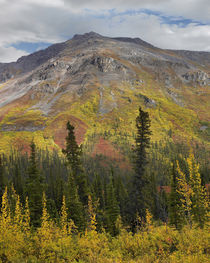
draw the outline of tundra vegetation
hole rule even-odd
[[[135,145],[124,148],[131,159],[132,167],[121,167],[100,155],[88,156],[85,152],[87,145],[82,146],[77,144],[73,125],[68,121],[67,126],[66,146],[61,153],[38,149],[32,140],[30,147],[30,154],[22,154],[12,149],[10,156],[0,155],[0,196],[1,200],[0,227],[0,262],[138,262],[209,262],[209,204],[207,186],[209,173],[207,157],[202,155],[202,147],[168,143],[150,143],[151,130],[149,114],[139,108],[136,125]],[[202,159],[201,166],[197,161]]]

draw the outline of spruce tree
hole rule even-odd
[[[66,148],[62,150],[66,157],[68,161],[68,163],[71,169],[74,176],[81,172],[81,161],[82,151],[82,147],[78,146],[78,144],[77,144],[74,132],[74,127],[68,120],[66,127],[66,128],[68,132],[66,139]]]
[[[67,205],[68,211],[68,218],[72,219],[79,231],[83,231],[85,230],[86,216],[86,212],[84,209],[84,207],[81,202],[78,194],[78,190],[76,185],[74,177],[70,174],[68,180],[68,182],[66,192]]]
[[[111,176],[110,179],[108,186],[107,184],[107,195],[105,212],[106,226],[107,230],[113,235],[114,235],[118,234],[118,230],[116,226],[117,219],[120,214],[120,210],[119,205],[117,201],[116,194],[113,183],[113,179]]]
[[[174,226],[178,229],[180,229],[183,223],[183,218],[180,212],[181,203],[180,200],[180,196],[177,190],[178,185],[177,178],[177,172],[175,166],[175,164],[173,164],[172,169],[172,173],[171,188],[171,192],[169,198],[169,220],[170,224]]]
[[[70,169],[70,173],[73,175],[75,182],[78,187],[78,192],[81,202],[85,205],[87,205],[88,199],[89,190],[88,188],[87,179],[83,169],[81,160],[82,152],[82,145],[80,146],[77,144],[74,132],[74,126],[70,124],[69,120],[66,127],[68,132],[66,139],[66,148],[62,150],[67,159],[68,163],[67,163]]]
[[[135,216],[137,214],[141,217],[145,217],[145,212],[147,200],[147,189],[149,182],[149,180],[146,174],[146,166],[148,161],[147,156],[147,150],[150,145],[150,138],[151,134],[150,127],[151,123],[148,112],[143,111],[140,106],[139,110],[139,114],[136,119],[136,123],[137,133],[135,141],[136,141],[136,145],[134,151],[134,172],[135,172],[132,183],[132,189],[131,197],[132,195],[131,202],[132,202],[131,207],[133,215],[133,221]]]
[[[0,206],[1,208],[1,204],[2,196],[3,196],[6,185],[6,180],[4,172],[3,161],[1,155],[0,156]]]
[[[13,179],[12,177],[13,181],[14,188],[16,191],[16,192],[20,197],[20,198],[22,202],[25,198],[24,197],[24,188],[23,181],[21,175],[20,170],[17,163],[15,165]]]
[[[119,174],[118,176],[113,177],[113,182],[116,195],[116,198],[120,208],[121,216],[123,217],[125,216],[126,206],[126,201],[128,197],[127,189],[126,189],[122,180],[122,178]]]
[[[41,221],[42,209],[42,195],[44,188],[43,180],[37,167],[36,156],[36,147],[34,142],[32,142],[30,146],[31,148],[30,161],[29,159],[28,177],[26,183],[26,193],[28,197],[30,210],[31,222],[34,227],[36,227],[40,226]]]
[[[104,185],[102,181],[100,176],[97,174],[95,174],[94,179],[92,185],[92,197],[94,202],[98,202],[98,204],[96,208],[96,212],[97,226],[97,230],[101,230],[103,226],[104,215],[105,205],[105,204]]]
[[[103,184],[100,176],[96,173],[94,176],[94,179],[92,184],[93,190],[93,194],[95,198],[95,200],[99,200],[99,207],[100,209],[104,209],[105,205],[104,194]]]
[[[150,178],[151,182],[150,195],[151,204],[150,208],[151,206],[151,211],[153,215],[154,219],[159,219],[160,217],[160,207],[159,196],[157,186],[157,181],[156,174],[153,172],[151,172]]]
[[[166,193],[165,189],[160,189],[159,196],[159,219],[160,217],[161,221],[166,222],[168,221],[168,197]]]

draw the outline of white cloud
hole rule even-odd
[[[116,36],[139,37],[157,46],[164,48],[200,50],[206,50],[210,51],[209,38],[210,40],[210,9],[209,0],[129,0],[99,0],[19,0],[0,0],[0,51],[0,61],[16,60],[18,54],[23,55],[24,51],[19,51],[10,47],[11,53],[7,52],[10,48],[4,48],[12,44],[20,42],[47,42],[53,43],[60,42],[72,37],[75,34],[79,34],[91,31],[95,31],[103,35],[112,36]],[[194,23],[183,25],[169,24],[158,15],[138,12],[132,14],[126,13],[126,10],[139,10],[141,9],[148,9],[152,11],[156,11],[167,17],[174,16],[170,19],[175,21],[181,16],[187,19],[191,19]],[[110,16],[110,9],[115,9],[115,16]],[[196,21],[204,23],[203,25],[196,22]]]
[[[160,17],[153,15],[141,14],[136,15],[125,15],[123,22],[119,23],[120,17],[114,17],[110,23],[112,27],[111,31],[107,30],[105,27],[103,33],[112,36],[129,36],[134,37],[139,36],[143,39],[149,42],[158,47],[169,49],[178,49],[197,50],[210,51],[210,46],[209,42],[210,36],[210,25],[199,25],[195,23],[190,24],[184,27],[180,27],[174,24],[163,24]]]
[[[124,0],[88,0],[90,1],[84,0],[63,0],[69,8],[73,11],[77,10],[78,11],[82,9],[86,8],[98,11],[99,10],[114,9],[122,11],[129,9],[137,9],[146,8],[155,11],[159,11],[173,16],[183,16],[189,19],[196,19],[204,21],[210,21],[210,7],[209,0],[150,0],[128,0],[130,1]]]
[[[14,47],[0,47],[0,54],[1,62],[5,63],[13,61],[15,61],[20,57],[26,55],[28,55],[28,53],[24,51],[15,49]]]

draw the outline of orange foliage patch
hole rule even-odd
[[[23,139],[25,138],[16,137],[13,141],[13,147],[23,154],[26,153],[30,154],[31,149],[30,148],[30,144],[29,142],[25,142],[27,141]]]
[[[157,189],[159,193],[163,191],[168,194],[169,193],[171,192],[171,187],[169,186],[158,186]]]
[[[171,192],[171,186],[159,186],[158,185],[157,190],[159,193],[163,191],[168,194]],[[206,189],[208,196],[210,192],[210,184],[207,184],[205,185]]]
[[[61,117],[58,117],[62,119],[62,123],[67,123],[67,121],[70,121],[71,123],[75,128],[75,135],[77,143],[80,144],[84,141],[86,131],[87,131],[88,126],[82,121],[80,119],[73,116],[59,116]],[[55,130],[54,136],[54,140],[57,145],[62,148],[66,147],[65,146],[65,139],[67,135],[67,131],[65,127],[65,125],[59,125],[60,120],[57,120],[57,119],[51,124],[51,128],[54,130]]]
[[[0,123],[2,121],[8,112],[9,111],[3,111],[0,115]]]
[[[122,155],[119,150],[118,150],[108,141],[102,138],[100,138],[98,142],[95,145],[92,153],[92,157],[94,157],[97,155],[102,155],[118,163],[119,167],[122,169],[126,169],[131,170],[131,167],[128,161],[124,158],[126,157]]]

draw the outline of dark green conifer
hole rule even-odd
[[[153,172],[151,172],[150,178],[151,182],[150,187],[150,192],[150,209],[153,215],[154,219],[159,219],[160,217],[160,210],[159,197],[158,193],[157,184],[156,174]]]
[[[29,161],[28,176],[26,183],[26,195],[28,196],[30,213],[31,220],[31,224],[35,227],[41,226],[40,225],[41,221],[42,209],[42,196],[44,188],[43,179],[41,176],[37,166],[36,157],[36,147],[34,142],[32,141],[31,146],[30,144],[31,150],[30,157]]]
[[[22,178],[18,164],[16,162],[15,167],[13,178],[13,185],[16,192],[20,197],[22,202],[23,201],[25,200],[24,191],[24,187]]]
[[[168,194],[167,194],[165,189],[160,187],[159,198],[159,219],[160,217],[161,221],[166,222],[168,221]]]
[[[127,205],[126,202],[128,197],[128,193],[122,180],[122,178],[119,174],[118,176],[113,177],[113,182],[116,195],[116,198],[120,208],[121,216],[124,217],[127,209],[126,206]]]
[[[118,234],[118,230],[116,224],[117,219],[120,214],[120,210],[119,205],[117,201],[116,195],[113,183],[113,179],[111,176],[110,179],[108,186],[107,184],[107,193],[106,208],[105,213],[106,225],[108,232],[109,232],[113,235],[114,235]]]
[[[81,161],[82,151],[82,147],[77,144],[74,132],[74,127],[68,120],[66,127],[66,128],[68,132],[66,139],[66,148],[62,150],[66,157],[68,161],[68,163],[71,169],[74,176],[81,172]]]
[[[87,181],[87,178],[85,174],[83,169],[81,160],[82,152],[82,146],[78,146],[75,136],[74,131],[74,126],[71,125],[69,121],[67,123],[67,128],[66,126],[68,133],[66,139],[66,148],[62,150],[67,159],[69,168],[72,175],[73,175],[76,185],[78,188],[78,192],[81,202],[85,205],[87,205],[88,198],[89,192]]]
[[[66,195],[67,196],[67,200],[68,216],[73,220],[79,231],[83,231],[85,230],[86,222],[86,213],[82,204],[79,197],[78,192],[77,186],[76,186],[74,177],[70,174],[68,180]]]
[[[94,179],[92,185],[92,191],[93,201],[96,202],[97,202],[96,213],[97,226],[97,230],[101,230],[104,225],[104,219],[105,203],[104,186],[102,182],[101,177],[96,173],[94,177]]]
[[[134,152],[134,169],[135,173],[133,178],[132,187],[132,196],[131,200],[132,202],[131,206],[134,217],[137,213],[141,217],[145,217],[145,211],[147,200],[148,200],[147,195],[147,188],[149,183],[149,179],[146,175],[145,171],[148,160],[147,157],[147,149],[150,145],[150,135],[151,137],[150,124],[151,124],[148,112],[144,112],[140,106],[139,110],[139,114],[136,119],[136,124],[137,132],[136,139],[136,144]]]
[[[96,173],[94,176],[94,179],[92,184],[93,186],[94,195],[96,200],[94,201],[99,200],[99,208],[104,209],[105,205],[104,195],[103,184],[100,176]]]
[[[182,225],[183,219],[180,213],[180,208],[181,204],[180,200],[180,196],[177,191],[178,184],[177,179],[177,172],[175,166],[175,164],[173,164],[172,169],[172,175],[171,186],[171,190],[169,198],[169,220],[170,224],[174,226],[178,229],[180,229]]]
[[[0,156],[0,206],[1,204],[2,196],[4,192],[6,185],[6,180],[5,176],[3,162],[1,154]]]

